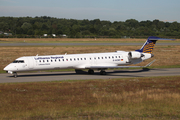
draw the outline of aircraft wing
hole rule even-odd
[[[145,66],[87,66],[84,68],[89,69],[102,69],[115,68],[143,68],[148,67],[154,62],[156,61],[154,59],[153,61],[149,63]]]
[[[109,69],[116,68],[138,68],[143,66],[89,66],[84,68],[89,69],[106,69],[111,68]]]

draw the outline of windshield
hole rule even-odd
[[[24,63],[24,60],[16,60],[14,61],[12,62],[14,63]]]

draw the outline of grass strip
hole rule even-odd
[[[0,84],[0,119],[16,119],[20,120],[45,119],[76,119],[74,120],[83,119],[104,119],[102,120],[118,119],[180,119],[180,76],[166,77],[157,77],[135,78],[123,78],[102,80],[70,81],[39,82],[25,83],[6,83]]]
[[[98,39],[90,38],[76,38],[78,39],[74,38],[0,38],[0,43],[143,43],[147,40],[145,39],[130,39],[132,38],[128,39],[114,38],[96,38]],[[178,39],[174,41],[158,41],[161,43],[170,43],[168,42],[179,43],[180,41],[180,39]]]
[[[133,51],[140,48],[142,46],[35,46],[37,47],[31,46],[24,46],[18,47],[20,46],[16,47],[0,47],[0,62],[1,60],[0,69],[0,73],[4,73],[3,70],[4,67],[9,64],[16,59],[23,56],[36,56],[38,53],[39,57],[41,55],[57,55],[62,54],[62,55],[66,53],[68,54],[72,54],[91,53],[96,53],[113,52],[118,50],[129,51]],[[172,46],[174,45],[169,46],[165,45],[166,46],[155,46],[155,47],[153,51],[154,57],[137,65],[138,66],[144,66],[149,63],[154,59],[156,59],[156,60],[152,65],[152,67],[159,68],[176,68],[180,66],[180,58],[179,54],[180,50],[180,46]]]

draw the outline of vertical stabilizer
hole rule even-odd
[[[175,40],[173,39],[166,39],[153,36],[150,36],[141,48],[142,49],[136,50],[134,51],[136,51],[144,53],[152,53],[152,51],[155,45],[157,40]]]

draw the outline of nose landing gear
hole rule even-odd
[[[14,78],[17,78],[17,73],[15,71],[13,74]]]

